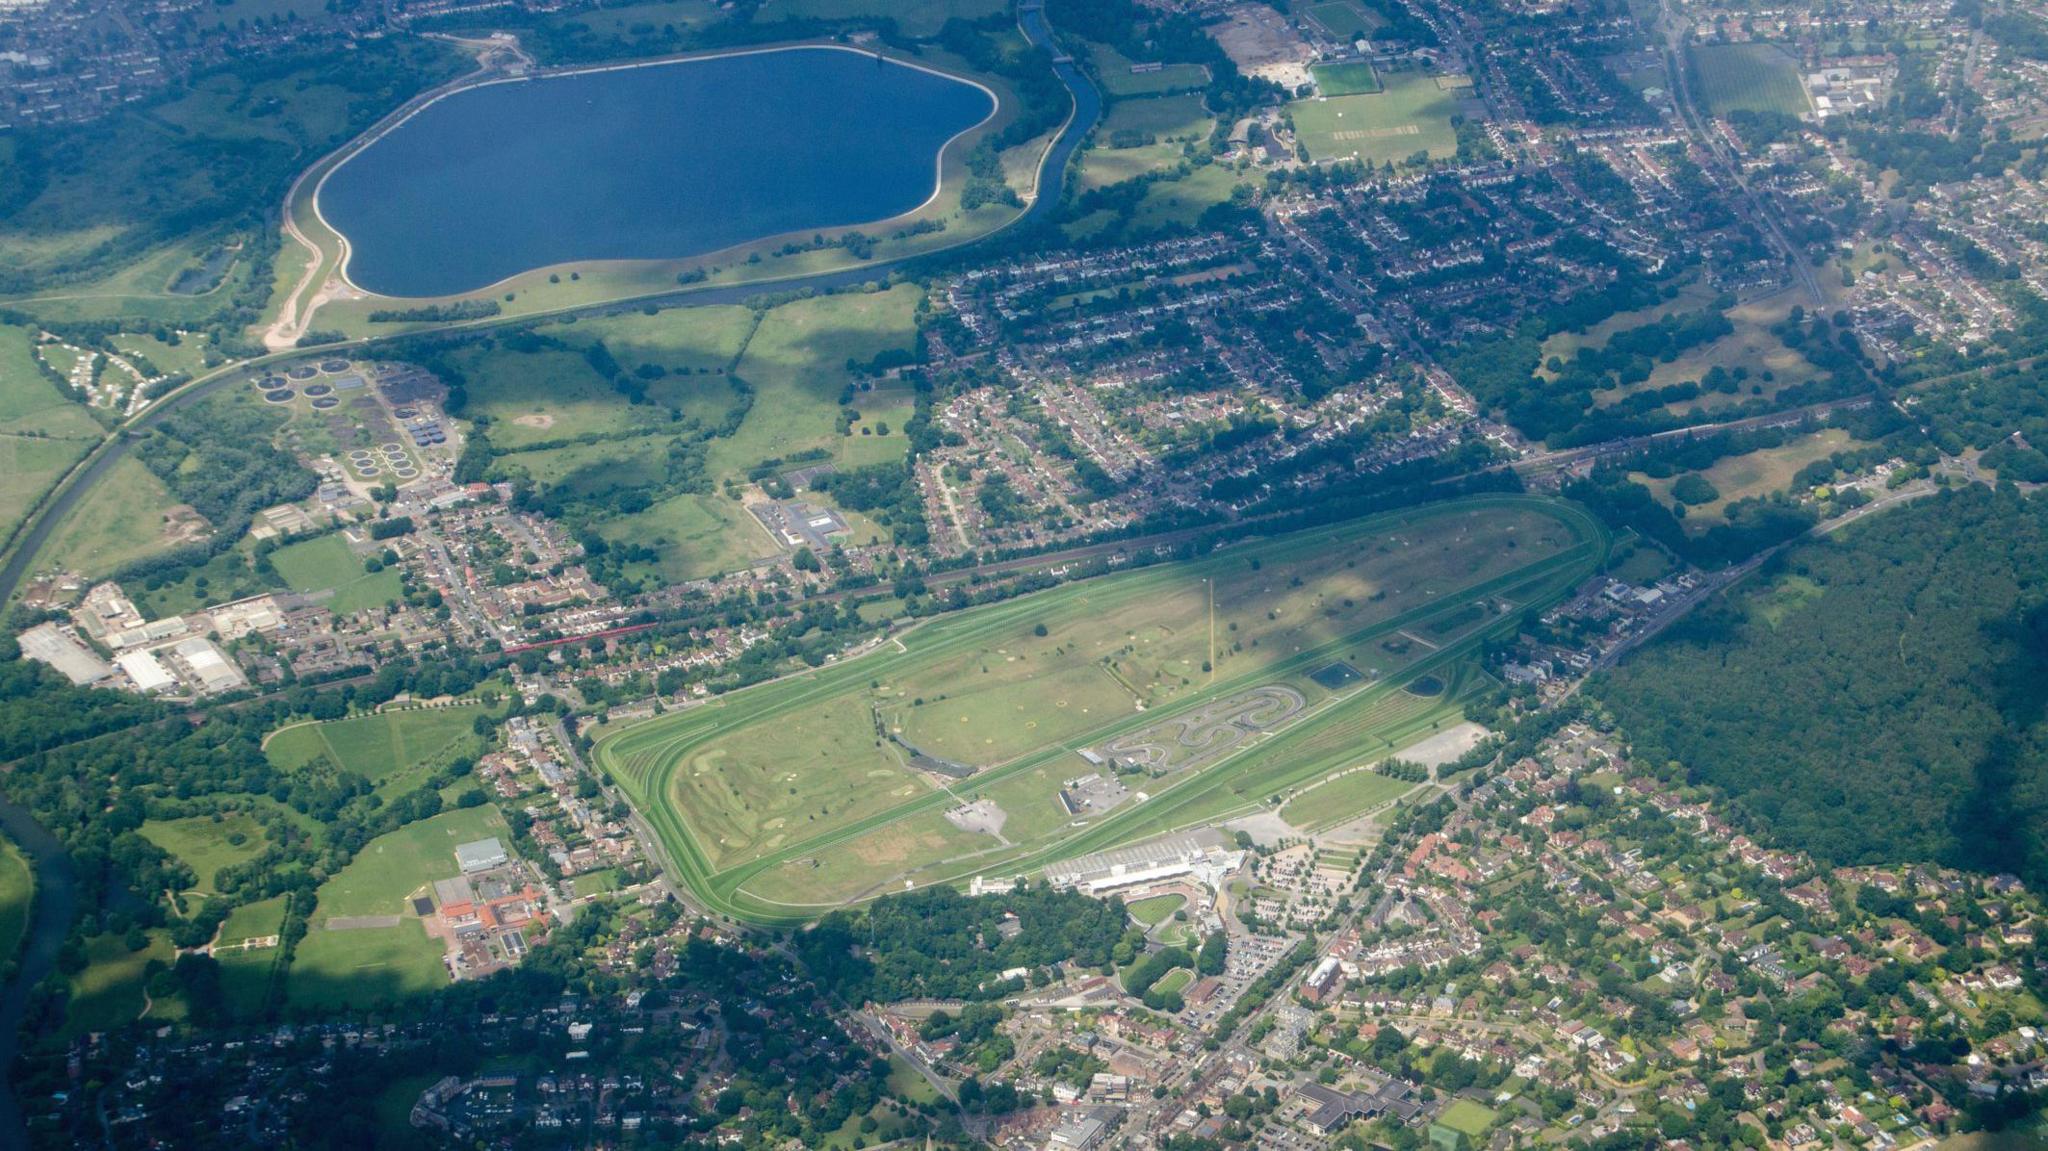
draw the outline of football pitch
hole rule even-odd
[[[600,735],[594,756],[655,830],[679,879],[709,909],[757,923],[795,923],[886,891],[990,875],[1004,878],[1158,833],[1211,824],[1266,807],[1273,796],[1392,752],[1460,719],[1462,698],[1485,682],[1474,659],[1483,640],[1513,627],[1523,611],[1551,603],[1598,567],[1609,543],[1603,529],[1576,506],[1555,501],[1506,494],[1445,503],[1228,546],[1198,560],[1118,573],[931,620],[855,657]],[[1076,806],[1072,781],[1113,772],[1079,753],[1124,762],[1117,784]],[[1331,689],[1313,678],[1339,660],[1365,674]],[[1398,635],[1448,621],[1429,645]],[[1407,689],[1427,677],[1444,688],[1429,695]]]
[[[1298,138],[1315,163],[1354,160],[1371,164],[1402,163],[1421,151],[1436,160],[1456,155],[1458,139],[1450,117],[1459,110],[1458,91],[1446,88],[1433,76],[1410,72],[1390,74],[1380,78],[1383,89],[1294,101],[1286,106]]]
[[[1694,45],[1687,50],[1698,77],[1701,94],[1713,116],[1725,116],[1734,111],[1779,112],[1794,116],[1806,116],[1812,109],[1802,86],[1797,61],[1785,50],[1771,43],[1749,43]]]

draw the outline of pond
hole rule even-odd
[[[687,258],[774,235],[873,223],[915,210],[936,193],[939,155],[950,140],[986,120],[995,110],[994,98],[978,85],[856,51],[806,46],[496,82],[457,91],[426,106],[339,164],[317,192],[320,215],[349,241],[348,277],[364,291],[403,298],[472,292],[531,269],[585,260]]]

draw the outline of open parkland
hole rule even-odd
[[[599,733],[594,757],[655,831],[675,876],[706,909],[755,924],[795,924],[839,905],[910,887],[1028,874],[1051,864],[1166,832],[1219,825],[1428,737],[1460,718],[1460,695],[1478,683],[1480,645],[1556,600],[1604,562],[1607,532],[1577,506],[1527,496],[1491,496],[1427,506],[1235,545],[1191,561],[1126,571],[947,616],[903,632],[861,654],[663,716]],[[1185,757],[1162,771],[1108,758],[1129,773],[1129,794],[1103,811],[1074,812],[1061,793],[1069,782],[1107,769],[1099,748],[1276,684],[1301,694],[1307,706],[1219,755]]]

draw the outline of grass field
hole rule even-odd
[[[34,897],[35,883],[34,871],[28,859],[14,843],[0,838],[0,964],[11,961],[19,951],[27,928]]]
[[[1121,100],[1112,105],[1097,130],[1098,137],[1106,139],[1122,132],[1141,132],[1165,139],[1204,139],[1213,130],[1214,121],[1207,111],[1199,94],[1190,93],[1149,98]]]
[[[1312,4],[1307,7],[1307,14],[1334,35],[1348,41],[1366,38],[1379,25],[1379,21],[1357,4],[1346,0],[1333,0],[1333,2]]]
[[[68,1039],[90,1032],[111,1031],[139,1019],[147,1005],[146,972],[151,959],[169,965],[175,953],[166,935],[153,931],[145,948],[131,952],[120,934],[95,935],[86,940],[87,967],[67,979],[68,994],[63,1033]]]
[[[1297,793],[1280,811],[1281,818],[1293,826],[1304,830],[1315,831],[1335,826],[1359,814],[1404,794],[1417,785],[1369,771],[1352,771],[1327,782],[1316,785]]]
[[[1162,895],[1139,900],[1128,905],[1127,909],[1134,921],[1147,928],[1154,927],[1163,922],[1186,903],[1185,897],[1178,895]]]
[[[710,441],[706,468],[717,485],[729,478],[740,479],[764,460],[820,449],[834,462],[850,466],[903,458],[908,442],[901,436],[843,435],[838,432],[839,396],[849,381],[846,361],[867,362],[882,352],[912,347],[921,288],[904,284],[884,292],[843,294],[795,301],[767,311],[745,346],[734,373],[754,388],[753,405],[733,436]],[[646,543],[660,554],[659,564],[649,575],[676,581],[729,570],[776,551],[774,542],[740,504],[719,494],[679,493],[659,500],[644,511],[605,520],[598,528],[607,539]],[[885,400],[881,405],[857,405],[873,419],[907,418],[899,404]]]
[[[222,868],[254,859],[269,844],[263,825],[246,814],[230,813],[219,816],[197,816],[178,819],[145,821],[139,830],[142,836],[192,869],[197,879],[197,892],[213,893],[215,877]]]
[[[272,564],[293,591],[303,593],[333,590],[333,595],[325,601],[328,608],[340,616],[402,600],[403,592],[397,568],[386,568],[371,574],[339,535],[328,535],[280,547],[271,557]]]
[[[1807,116],[1812,110],[1802,86],[1797,62],[1784,50],[1770,43],[1746,43],[1695,45],[1688,49],[1690,62],[1698,78],[1701,96],[1714,116],[1724,116],[1736,110],[1774,111],[1796,116]]]
[[[509,834],[505,822],[494,807],[485,806],[450,812],[416,822],[372,840],[344,868],[319,887],[312,934],[320,934],[326,921],[335,917],[412,916],[405,897],[433,881],[459,874],[453,851],[458,844]],[[346,931],[334,934],[353,936],[360,932]]]
[[[443,950],[412,913],[407,897],[436,880],[458,875],[453,849],[461,843],[510,834],[497,809],[485,806],[448,812],[373,839],[341,870],[320,887],[308,932],[296,951],[288,982],[287,1003],[294,1009],[322,1011],[367,1004],[392,1003],[446,985],[447,976],[441,961]],[[328,922],[335,918],[399,916],[396,925],[331,929]]]
[[[388,798],[417,787],[433,769],[457,756],[475,752],[481,746],[472,724],[487,711],[480,705],[469,704],[442,708],[399,710],[322,723],[303,723],[281,729],[270,736],[263,749],[270,762],[281,770],[296,772],[310,769],[356,773],[369,781]]]
[[[1088,55],[1098,72],[1101,84],[1111,97],[1120,98],[1186,91],[1203,87],[1208,83],[1208,72],[1200,65],[1185,63],[1167,65],[1155,71],[1132,73],[1133,62],[1106,44],[1088,42]]]
[[[1719,491],[1718,499],[1688,508],[1685,524],[1689,531],[1701,531],[1725,521],[1725,508],[1733,502],[1787,490],[1795,474],[1806,465],[1859,444],[1847,431],[1832,428],[1795,438],[1781,447],[1722,458],[1701,473]],[[1671,491],[1679,476],[1659,480],[1637,472],[1630,477],[1649,488],[1659,501],[1675,507]]]
[[[282,895],[236,907],[223,924],[218,937],[219,944],[231,944],[254,938],[262,938],[277,935],[281,929],[286,907],[286,897]]]
[[[1310,69],[1322,96],[1332,97],[1381,92],[1383,87],[1371,62],[1361,60],[1315,65]]]
[[[396,1003],[410,997],[429,993],[449,983],[440,945],[428,937],[417,919],[396,926],[335,931],[314,927],[298,945],[287,981],[286,1003],[293,1009],[319,1012]]]
[[[24,517],[29,507],[102,437],[101,429],[83,406],[62,393],[36,369],[32,330],[26,327],[0,324],[0,540],[4,540]]]
[[[1437,1122],[1474,1140],[1480,1138],[1496,1118],[1496,1113],[1483,1105],[1467,1099],[1457,1099],[1438,1117]]]
[[[1271,795],[1391,751],[1456,719],[1472,651],[1511,617],[1484,610],[1434,652],[1381,646],[1395,632],[1499,598],[1520,607],[1556,596],[1599,563],[1607,543],[1599,527],[1570,506],[1521,497],[1487,497],[1241,545],[1207,560],[1100,578],[929,622],[865,657],[728,696],[715,703],[602,734],[595,756],[655,826],[687,881],[712,908],[765,921],[798,921],[823,906],[891,885],[952,881],[988,868],[1007,875],[1156,832],[1204,823],[1259,806]],[[1309,707],[1275,734],[1234,754],[1146,783],[1151,798],[1071,826],[1054,798],[1061,781],[1089,770],[1073,749],[1157,727],[1171,718],[1270,684],[1299,690]],[[998,836],[953,826],[944,810],[977,795],[994,801],[1007,817]],[[898,739],[927,753],[981,768],[944,788],[908,763]],[[1306,675],[1342,658],[1367,676],[1337,695],[1315,686]],[[1400,686],[1433,673],[1452,688],[1426,700]],[[1211,656],[1206,580],[1213,581],[1216,609]]]
[[[130,562],[158,554],[173,544],[166,531],[165,518],[178,504],[163,483],[132,455],[122,457],[65,518],[37,558],[38,566],[64,567],[96,578]]]
[[[1456,93],[1440,88],[1434,77],[1418,73],[1393,73],[1383,78],[1384,90],[1374,93],[1295,101],[1287,105],[1299,140],[1314,161],[1356,160],[1373,164],[1404,163],[1420,151],[1435,160],[1456,156],[1457,140],[1450,118],[1460,108]]]

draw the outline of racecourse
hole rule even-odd
[[[1119,573],[932,620],[862,655],[601,735],[594,755],[659,837],[679,882],[707,909],[751,923],[791,923],[902,886],[1031,873],[1064,858],[1258,809],[1275,795],[1406,746],[1459,719],[1463,697],[1485,684],[1474,658],[1483,642],[1558,599],[1604,562],[1607,533],[1574,504],[1503,494],[1432,505],[1228,547],[1199,560]],[[1127,777],[1136,799],[1072,820],[1054,802],[1062,781],[1091,771],[1078,749],[1098,748],[1271,684],[1303,693],[1306,708],[1221,754],[1160,775]],[[965,829],[942,818],[946,810],[975,799],[996,802],[1008,816],[998,832]],[[968,780],[947,779],[909,765],[903,744],[978,768]],[[1340,659],[1373,674],[1332,691],[1310,676]],[[1432,648],[1406,643],[1400,633],[1450,619],[1463,621]],[[1424,698],[1405,688],[1433,676],[1446,690]],[[1205,611],[1209,589],[1218,592],[1213,624]]]

